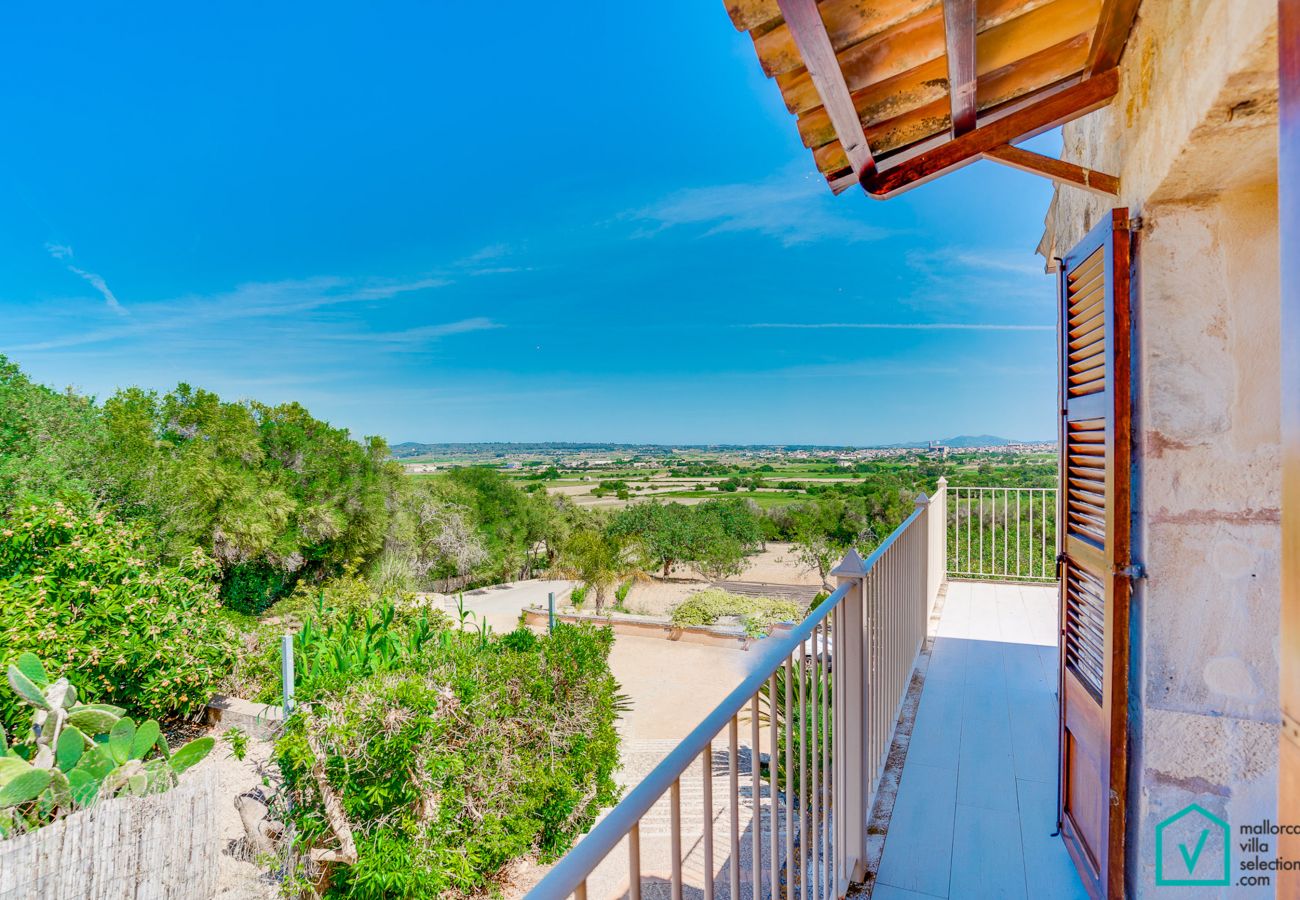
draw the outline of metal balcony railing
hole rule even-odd
[[[1056,531],[1058,488],[976,487],[947,486],[947,508],[948,576],[954,578],[1039,582],[1054,582],[1056,578],[1055,561],[1058,550]]]
[[[692,817],[702,828],[702,884],[691,888],[706,900],[770,897],[806,900],[842,897],[852,881],[860,879],[866,852],[866,826],[936,593],[945,573],[946,498],[942,483],[934,498],[919,497],[915,511],[865,560],[852,550],[834,571],[839,587],[800,623],[785,625],[759,644],[753,671],[528,893],[529,900],[558,900],[572,896],[586,900],[593,872],[627,839],[626,879],[600,893],[640,900],[643,892],[641,821],[666,794],[669,798],[670,839],[668,884],[673,900],[683,897],[683,816]],[[682,779],[695,760],[702,760],[702,794],[698,809],[682,810]],[[741,736],[747,732],[750,750],[748,835],[742,832]],[[726,778],[714,773],[714,746],[726,745]],[[714,817],[714,791],[723,791],[730,816]]]

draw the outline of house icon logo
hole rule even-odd
[[[1230,848],[1228,823],[1197,804],[1191,804],[1158,824],[1156,828],[1156,886],[1226,886],[1230,884]]]

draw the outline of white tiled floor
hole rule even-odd
[[[1056,588],[951,581],[941,617],[875,887],[874,900],[923,900],[936,897],[969,900],[985,898],[1086,898],[1060,837],[1054,838],[1056,787]]]

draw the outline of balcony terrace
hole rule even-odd
[[[528,894],[532,898],[712,898],[877,896],[881,898],[1086,897],[1057,830],[1057,588],[1042,581],[1052,573],[1054,490],[948,489],[942,481],[934,498],[920,497],[913,514],[865,561],[852,551],[836,571],[840,587],[802,623],[786,625],[758,648],[741,683],[680,743],[630,748],[632,791]],[[997,581],[947,581],[949,572],[976,573]]]
[[[923,686],[871,896],[880,900],[920,900],[924,898],[1080,898],[1087,897],[1056,830],[1056,752],[1057,706],[1056,589],[1050,586],[950,581],[926,653],[916,669]]]

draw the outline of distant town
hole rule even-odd
[[[847,469],[861,461],[915,457],[947,457],[950,453],[1012,455],[1055,453],[1056,441],[1018,441],[991,435],[962,435],[946,439],[872,446],[788,445],[743,445],[721,444],[683,445],[560,442],[400,443],[391,446],[391,456],[405,465],[410,472],[433,472],[441,468],[465,465],[485,465],[509,469],[543,466],[572,469],[632,468],[649,469],[696,461],[743,464],[815,462],[838,464]]]
[[[763,508],[793,505],[855,483],[860,485],[894,477],[931,482],[942,474],[951,479],[989,478],[993,471],[999,472],[999,483],[1029,484],[1054,483],[1057,459],[1056,442],[1010,440],[986,434],[887,446],[864,447],[796,445],[663,445],[560,443],[403,443],[392,447],[392,455],[414,479],[433,478],[464,467],[485,467],[500,471],[521,486],[565,498],[580,507],[622,507],[646,498],[690,504],[739,493]]]

